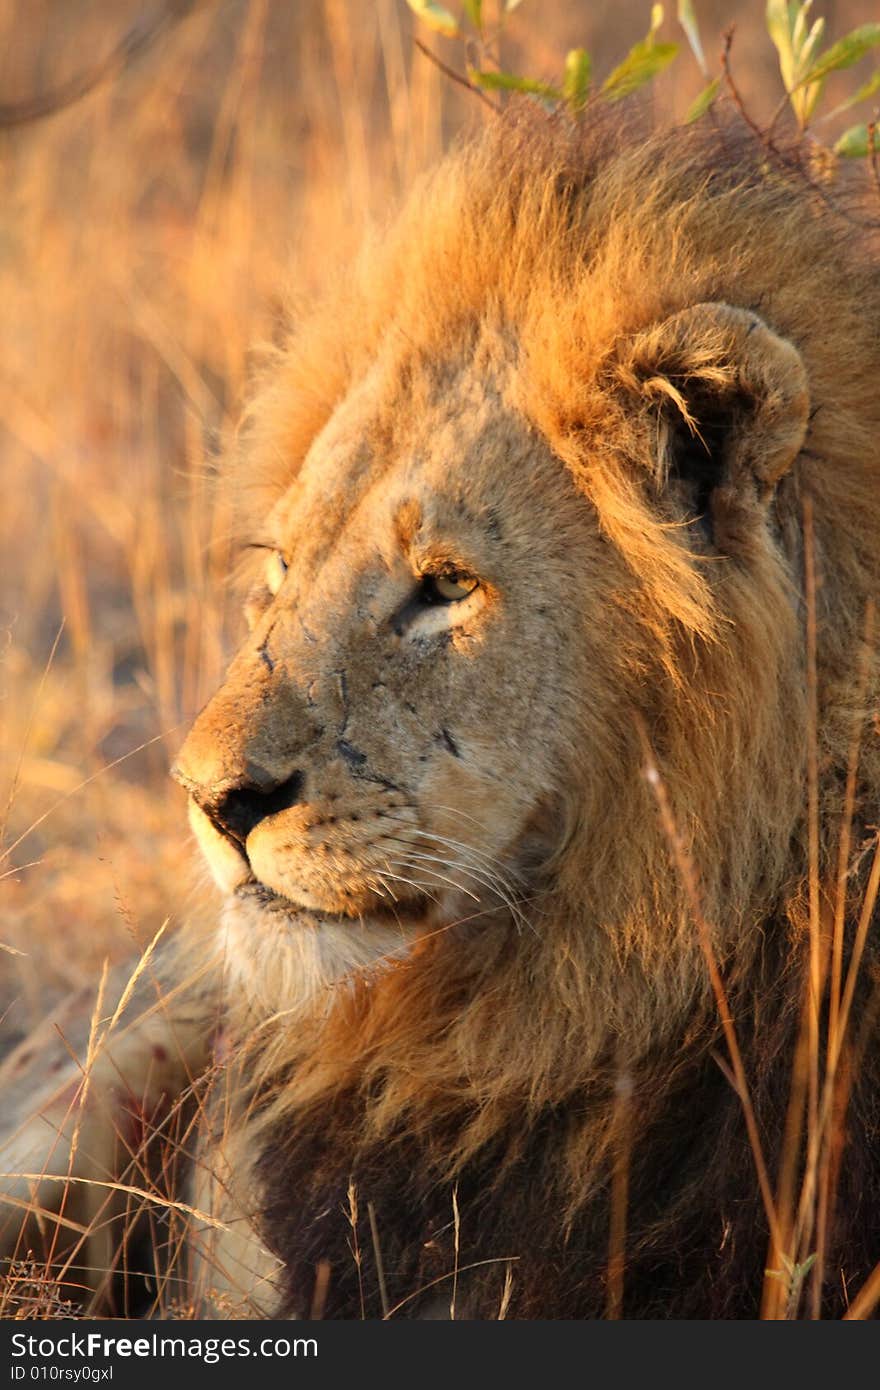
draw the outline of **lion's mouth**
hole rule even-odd
[[[236,888],[233,897],[240,902],[246,903],[276,920],[287,919],[298,927],[311,927],[317,930],[326,925],[345,926],[354,929],[367,925],[380,925],[387,928],[397,927],[408,934],[426,926],[436,909],[436,903],[423,896],[393,903],[377,903],[362,911],[335,912],[316,909],[278,893],[261,882],[252,879]]]

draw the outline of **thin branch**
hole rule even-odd
[[[749,129],[786,173],[800,177],[829,211],[848,225],[864,230],[875,230],[880,224],[877,219],[853,217],[810,175],[803,159],[789,157],[775,144],[771,133],[779,113],[775,113],[768,128],[762,128],[749,113],[733,78],[729,60],[735,25],[731,25],[725,32],[721,60],[722,71],[729,94],[737,111]],[[800,132],[802,141],[804,132]]]
[[[878,165],[878,153],[876,137],[876,120],[868,123],[867,127],[868,145],[870,161],[875,187],[880,196],[880,165]]]
[[[191,11],[198,0],[171,0],[163,9],[148,20],[140,19],[128,31],[105,58],[86,70],[77,74],[49,92],[17,102],[0,102],[0,128],[14,128],[47,118],[75,104],[107,81],[123,73],[143,54],[151,48],[166,27],[176,25]]]
[[[445,63],[435,54],[418,38],[414,38],[415,47],[439,69],[448,79],[472,93],[485,105],[496,114],[501,114],[501,107],[490,99],[481,89],[472,83],[468,79]]]
[[[789,104],[791,93],[786,91],[776,107],[772,115],[764,133],[765,139],[771,140],[774,129],[781,116]]]
[[[736,108],[743,120],[762,143],[767,143],[767,135],[748,113],[740,93],[734,81],[730,65],[729,57],[735,30],[735,25],[730,25],[723,33],[723,46],[721,54],[721,68],[728,90]]]

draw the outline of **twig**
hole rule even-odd
[[[729,57],[735,30],[735,25],[730,25],[723,33],[723,46],[721,54],[721,64],[723,75],[731,97],[741,117],[762,143],[768,143],[766,133],[753,119],[748,112],[733,78],[730,66]]]
[[[476,96],[491,110],[496,114],[501,114],[501,107],[490,99],[482,90],[444,62],[418,38],[414,38],[415,47],[436,66],[448,79],[461,86]]]
[[[868,147],[871,166],[875,187],[880,196],[880,166],[878,166],[878,153],[876,139],[876,121],[872,121],[867,124]]]
[[[778,121],[790,101],[791,93],[786,91],[776,107],[765,130],[765,139],[770,140],[773,132]]]
[[[197,0],[172,0],[148,21],[138,20],[104,59],[47,93],[17,102],[0,102],[0,128],[11,128],[39,121],[73,105],[111,78],[122,73],[153,45],[166,27],[180,22],[192,9]]]
[[[842,207],[811,177],[802,159],[792,159],[782,152],[772,138],[772,132],[780,113],[778,108],[767,128],[762,128],[749,113],[734,80],[730,66],[729,58],[735,26],[731,25],[725,32],[721,60],[722,71],[729,94],[739,114],[750,130],[770,154],[788,174],[799,176],[832,214],[851,226],[864,230],[875,230],[880,224],[876,219],[853,217]]]

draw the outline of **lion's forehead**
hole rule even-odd
[[[559,551],[561,531],[589,523],[586,504],[561,463],[512,402],[513,390],[492,378],[482,381],[472,367],[445,374],[439,367],[423,381],[391,384],[377,370],[359,383],[337,407],[270,516],[271,530],[304,580],[322,570],[344,570],[350,580],[376,566],[388,568],[417,537],[425,544],[435,539],[459,542],[476,566],[491,563],[493,550],[514,559],[541,548]]]

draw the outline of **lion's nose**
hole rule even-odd
[[[280,782],[262,768],[249,762],[246,775],[232,785],[227,781],[212,787],[195,785],[176,767],[171,772],[187,789],[201,808],[220,832],[240,845],[244,844],[252,830],[265,818],[294,806],[302,799],[304,780],[303,774],[297,771]]]

